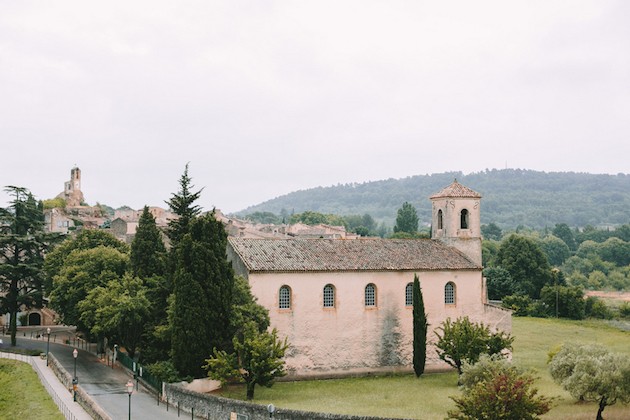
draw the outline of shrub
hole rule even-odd
[[[619,315],[624,318],[630,318],[630,302],[623,302],[619,307]]]
[[[169,383],[181,381],[182,379],[171,361],[159,361],[145,366],[149,373],[161,381]]]
[[[585,311],[587,317],[603,319],[608,319],[608,320],[613,318],[613,314],[610,308],[606,304],[603,300],[593,296],[589,296],[586,300],[585,305]]]

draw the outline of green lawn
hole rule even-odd
[[[0,418],[7,419],[20,419],[63,420],[64,418],[42,385],[37,375],[29,364],[14,360],[0,359]]]
[[[296,382],[278,382],[271,388],[256,387],[255,402],[263,404],[272,403],[279,407],[336,413],[419,419],[444,419],[448,410],[455,406],[448,396],[460,394],[456,386],[457,378],[455,373],[427,374],[418,379],[411,375]],[[515,338],[513,359],[516,364],[533,369],[540,379],[536,382],[541,394],[558,397],[553,408],[543,419],[594,419],[597,409],[595,404],[578,404],[551,379],[546,366],[548,351],[566,341],[600,343],[615,351],[626,353],[630,356],[630,333],[617,330],[600,321],[576,321],[513,317],[513,334]],[[616,405],[606,408],[604,415],[607,420],[630,419],[630,406]],[[222,394],[232,398],[244,398],[245,392],[243,387],[231,387]]]

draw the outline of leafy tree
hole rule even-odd
[[[130,263],[130,267],[132,275],[142,278],[146,278],[154,276],[163,276],[165,273],[165,265],[166,251],[161,234],[156,225],[154,216],[149,212],[149,208],[146,205],[139,220],[135,236],[131,244]]]
[[[232,315],[230,318],[231,329],[233,335],[238,334],[246,323],[253,322],[261,332],[267,330],[270,324],[269,314],[267,309],[263,306],[257,303],[257,298],[251,292],[250,284],[242,276],[236,276],[234,280],[234,288],[232,300]]]
[[[577,249],[577,245],[574,236],[573,232],[570,228],[566,223],[559,223],[561,224],[556,224],[552,232],[554,236],[561,239],[567,246],[571,251],[575,251]]]
[[[195,187],[191,184],[192,180],[188,174],[188,164],[186,164],[184,172],[180,178],[179,183],[180,188],[178,192],[172,194],[172,196],[166,203],[169,207],[178,217],[170,221],[168,225],[167,235],[171,241],[174,247],[187,232],[191,221],[201,213],[201,207],[193,203],[200,197],[202,190],[195,192],[190,191]]]
[[[408,202],[404,202],[401,208],[397,211],[396,223],[394,227],[394,233],[403,232],[413,234],[418,231],[418,225],[419,219],[416,210],[414,206]]]
[[[415,374],[418,377],[424,372],[426,359],[426,348],[428,324],[425,309],[422,292],[417,274],[415,273],[412,292],[413,312],[413,365]]]
[[[436,344],[438,356],[448,364],[456,368],[459,374],[462,375],[462,366],[464,362],[472,364],[476,363],[482,354],[500,354],[505,350],[511,350],[514,338],[502,331],[491,333],[488,327],[481,323],[472,323],[468,317],[463,317],[453,321],[448,317],[440,326],[435,333],[438,340]]]
[[[311,211],[306,211],[298,214],[293,214],[290,218],[289,224],[303,223],[307,225],[311,225],[325,224],[335,226],[347,226],[343,217],[332,214],[325,214],[317,212]]]
[[[281,224],[283,219],[279,216],[271,212],[254,212],[246,215],[245,218],[246,219],[256,223],[267,224]]]
[[[233,339],[234,354],[214,348],[214,356],[206,360],[206,368],[210,377],[224,383],[228,381],[237,380],[246,384],[248,400],[254,399],[255,385],[270,387],[273,385],[275,378],[286,375],[283,358],[288,347],[288,343],[286,337],[283,342],[278,339],[276,328],[270,333],[266,331],[261,332],[256,324],[251,321],[244,325],[241,333]]]
[[[482,358],[478,364],[465,366],[462,377],[465,381],[463,397],[450,397],[455,403],[457,409],[448,412],[448,419],[471,420],[525,420],[534,419],[550,410],[552,399],[538,395],[538,390],[533,387],[534,378],[531,374],[523,372],[506,361],[487,359]]]
[[[104,286],[99,286],[89,291],[86,298],[77,304],[82,322],[89,328],[91,333],[100,337],[106,336],[124,346],[132,358],[140,345],[142,335],[150,315],[150,307],[151,303],[146,296],[146,290],[141,279],[127,274],[121,279],[116,278],[111,280]]]
[[[65,209],[67,204],[65,199],[58,197],[57,198],[51,199],[43,200],[43,208],[46,209],[61,208]]]
[[[605,408],[618,402],[626,403],[630,402],[630,361],[625,355],[612,353],[600,345],[588,345],[566,344],[553,356],[549,364],[550,373],[554,380],[566,390],[575,398],[581,401],[594,401],[598,403],[597,420],[603,420],[602,414]]]
[[[44,282],[45,276],[43,271],[44,255],[56,240],[57,236],[43,233],[43,212],[41,203],[37,203],[32,194],[25,188],[10,186],[4,190],[14,197],[7,208],[0,208],[0,313],[8,313],[10,317],[9,326],[12,347],[16,345],[17,315],[20,310],[42,306],[43,302]]]
[[[489,240],[500,241],[503,233],[500,227],[495,224],[491,222],[492,223],[486,224],[481,224],[481,232],[484,239]]]
[[[585,318],[585,309],[584,292],[582,288],[575,286],[547,285],[542,288],[540,300],[545,303],[552,313],[559,317],[579,320]]]
[[[498,268],[487,268],[482,271],[487,280],[487,287],[488,299],[493,300],[500,300],[507,296],[518,293],[520,290],[517,284],[513,280],[508,271],[500,267]]]
[[[527,316],[533,313],[533,301],[529,296],[525,295],[517,294],[506,296],[502,299],[502,307],[509,309],[513,311],[513,315],[518,316]]]
[[[564,241],[555,236],[551,235],[543,239],[540,243],[541,248],[546,255],[550,264],[554,266],[561,266],[570,256],[571,252],[569,248]]]
[[[104,287],[112,280],[120,281],[127,269],[129,261],[128,255],[116,249],[100,245],[90,249],[74,249],[64,260],[63,266],[59,274],[54,277],[52,290],[50,294],[50,305],[58,313],[63,324],[76,326],[78,330],[88,333],[90,329],[81,319],[81,313],[79,305],[87,296],[89,292],[100,286]]]
[[[174,285],[175,303],[171,326],[172,338],[172,354],[174,365],[183,376],[201,377],[203,372],[202,365],[213,347],[222,350],[230,349],[232,334],[230,321],[234,284],[234,276],[226,255],[227,236],[223,227],[212,212],[192,220],[188,232],[182,237],[174,251]]]
[[[596,318],[601,319],[613,319],[613,313],[603,300],[594,296],[589,296],[585,301],[585,313],[586,317]]]
[[[533,240],[523,236],[513,234],[502,241],[497,257],[497,265],[507,270],[520,289],[534,299],[538,299],[540,295],[540,291],[544,285],[551,283],[552,279],[551,269],[545,255],[540,248]]]
[[[482,242],[482,264],[486,267],[496,267],[496,260],[498,252],[500,246],[500,242],[492,240],[485,240],[485,238]]]

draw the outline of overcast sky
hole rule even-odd
[[[51,198],[62,191],[74,164],[82,168],[82,189],[88,202],[139,208],[145,204],[164,206],[188,161],[195,186],[204,188],[200,205],[232,212],[299,189],[451,171],[476,172],[489,167],[600,173],[630,172],[630,2],[621,0],[433,1],[164,1],[0,1],[0,184],[28,187],[39,199]],[[0,195],[0,205],[6,204],[6,195]]]

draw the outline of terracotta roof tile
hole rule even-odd
[[[357,239],[353,240],[331,239],[250,239],[229,237],[229,242],[250,272],[325,271],[377,271],[481,269],[456,249],[447,246],[436,240],[424,239],[413,240],[409,239]]]
[[[465,198],[481,198],[482,196],[478,193],[471,189],[462,185],[455,178],[454,182],[439,192],[431,196],[430,195],[430,199],[442,198],[446,197]]]

